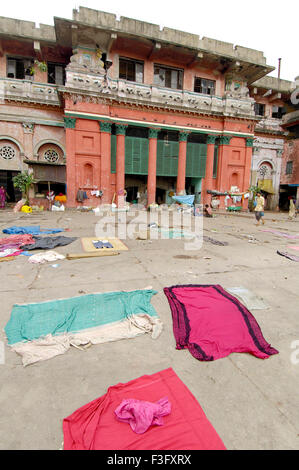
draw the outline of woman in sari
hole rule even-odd
[[[6,194],[7,194],[5,189],[2,185],[0,188],[0,208],[3,209],[5,208],[6,198]]]

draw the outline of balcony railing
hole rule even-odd
[[[61,106],[60,101],[56,85],[47,84],[35,82],[28,80],[5,78],[0,78],[0,99],[3,103],[4,100],[11,101],[34,103],[56,106]]]
[[[255,119],[254,106],[254,101],[251,97],[237,96],[239,95],[222,97],[218,96],[205,95],[189,91],[160,87],[152,85],[141,84],[120,79],[112,79],[106,80],[101,76],[97,76],[92,74],[68,71],[65,88],[59,87],[60,92],[66,91],[73,94],[95,101],[104,97],[128,103],[135,103],[166,108],[177,109],[198,113],[239,117],[249,117]]]

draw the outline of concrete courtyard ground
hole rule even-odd
[[[220,241],[228,242],[228,246],[220,246],[205,242],[200,250],[194,251],[185,250],[186,240],[143,240],[129,239],[125,241],[129,249],[113,257],[66,260],[40,265],[31,265],[26,256],[19,256],[13,261],[0,263],[0,285],[1,299],[0,322],[0,339],[5,345],[5,361],[0,366],[0,448],[11,450],[56,450],[61,448],[63,439],[62,424],[63,419],[82,406],[106,393],[108,387],[171,367],[195,396],[227,448],[231,450],[255,449],[262,450],[299,449],[299,342],[296,350],[291,348],[294,341],[299,341],[299,264],[278,255],[277,249],[299,254],[286,247],[299,244],[299,240],[290,240],[262,231],[263,227],[256,227],[253,216],[218,214],[216,218],[204,220],[204,235]],[[94,346],[84,351],[72,348],[63,355],[24,368],[19,357],[7,347],[3,329],[9,319],[13,304],[38,302],[100,292],[141,289],[150,286],[159,292],[151,300],[165,326],[157,341],[146,335],[133,339]],[[176,351],[170,309],[162,288],[180,284],[219,284],[225,288],[243,286],[262,298],[270,309],[252,311],[261,328],[265,339],[280,353],[264,361],[247,354],[233,354],[226,358],[208,363],[199,362],[186,350]],[[47,212],[27,215],[5,210],[0,213],[0,230],[12,226],[39,225],[43,228],[71,229],[62,235],[78,237],[71,245],[54,249],[60,253],[82,252],[80,237],[94,237],[98,218],[91,212],[68,211],[64,212]],[[299,235],[299,219],[289,222],[286,214],[266,213],[266,227]],[[60,265],[53,269],[52,264]]]

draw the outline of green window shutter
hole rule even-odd
[[[111,135],[111,173],[116,173],[116,135]]]
[[[125,174],[148,175],[148,156],[149,148],[148,139],[133,137],[126,137],[125,144]]]
[[[213,178],[217,178],[218,161],[218,157],[219,147],[215,145],[214,155],[213,170]]]
[[[167,146],[163,140],[158,140],[157,145],[157,176],[177,176],[178,169],[178,165],[179,143],[177,142],[169,142]]]
[[[132,139],[128,137],[126,137],[125,142],[125,173],[128,174],[133,174],[133,150]]]
[[[197,177],[201,178],[205,177],[206,159],[207,152],[207,148],[206,144],[193,143],[189,142],[187,144],[186,173],[186,177]]]

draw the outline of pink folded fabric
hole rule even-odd
[[[150,426],[156,425],[159,426],[163,425],[163,416],[169,415],[171,411],[171,405],[169,402],[167,397],[166,397],[159,400],[155,403],[133,399],[125,399],[115,411],[116,417],[120,421],[129,423],[133,431],[138,434],[143,434],[148,430]]]

